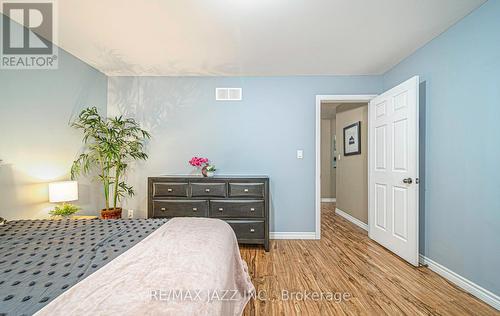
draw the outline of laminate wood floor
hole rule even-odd
[[[368,238],[366,232],[334,213],[334,204],[326,203],[322,205],[322,240],[271,240],[271,251],[267,254],[261,247],[241,246],[242,258],[247,262],[253,282],[261,299],[252,299],[245,308],[244,315],[500,315],[496,310],[457,287],[427,268],[423,267],[415,268]],[[312,296],[304,297],[304,291],[324,296],[319,300],[315,300]]]

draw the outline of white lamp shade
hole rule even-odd
[[[50,203],[65,202],[78,200],[78,185],[77,181],[64,181],[60,182],[54,182],[49,184],[49,199]]]

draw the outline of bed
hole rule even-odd
[[[174,218],[169,220],[162,219],[104,220],[32,220],[12,221],[0,227],[0,315],[117,315],[157,314],[170,315],[240,315],[255,290],[250,280],[245,262],[241,259],[234,233],[228,224],[217,219],[197,218]]]

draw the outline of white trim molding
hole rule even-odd
[[[307,239],[316,239],[316,233],[314,232],[270,232],[270,239],[294,239],[298,240]]]
[[[500,298],[499,296],[480,286],[442,265],[420,254],[420,264],[427,264],[428,268],[459,287],[498,310],[500,310]]]
[[[342,217],[361,228],[367,231],[368,231],[368,225],[365,223],[356,218],[341,210],[337,208],[335,209],[335,213]]]
[[[321,103],[325,101],[348,103],[368,102],[378,95],[316,95],[315,120],[315,192],[315,239],[321,239],[321,182],[320,178],[321,174],[321,160],[320,156],[321,136]]]
[[[336,202],[336,198],[321,198],[321,202],[324,203],[331,203]]]

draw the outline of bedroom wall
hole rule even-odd
[[[500,296],[500,243],[500,123],[500,1],[489,1],[481,7],[409,57],[383,76],[385,90],[414,75],[420,75],[422,95],[421,99],[425,114],[424,136],[421,149],[425,149],[425,170],[424,181],[425,199],[420,217],[421,253],[466,278]]]
[[[313,232],[315,228],[314,191],[315,183],[315,96],[319,94],[366,94],[379,93],[381,88],[381,78],[377,76],[321,76],[314,77],[109,77],[108,112],[111,116],[120,113],[136,117],[153,135],[149,148],[150,159],[136,168],[129,178],[137,192],[136,196],[125,203],[126,207],[138,211],[137,216],[146,216],[146,178],[163,174],[186,174],[193,170],[186,162],[194,155],[208,156],[218,168],[220,174],[268,174],[271,179],[271,232]],[[215,102],[215,87],[243,87],[243,102]],[[304,159],[299,161],[296,157],[296,149],[304,149]]]
[[[15,219],[44,218],[53,205],[48,203],[48,183],[57,180],[68,180],[71,163],[80,147],[81,135],[68,126],[69,120],[85,106],[92,105],[98,106],[102,114],[106,112],[107,92],[107,77],[73,56],[59,48],[59,70],[0,70],[0,157],[4,162],[0,167],[0,216],[10,220]],[[97,214],[96,210],[101,207],[100,188],[84,179],[80,183],[80,199],[77,203],[85,209],[80,214]],[[4,16],[0,14],[0,26]]]

